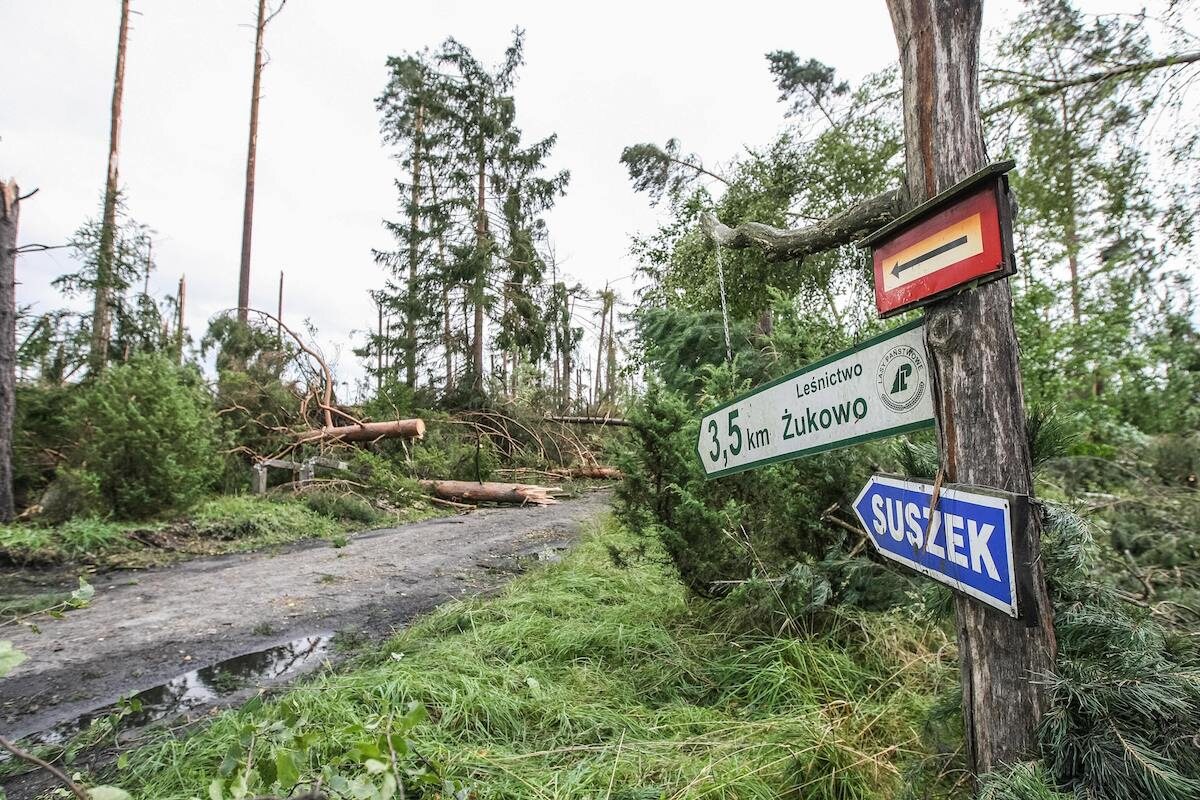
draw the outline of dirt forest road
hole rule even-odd
[[[201,678],[217,664],[265,663],[260,684],[293,676],[295,664],[313,659],[312,667],[338,654],[334,633],[381,638],[416,615],[448,600],[494,589],[523,569],[530,559],[570,546],[583,525],[607,509],[608,494],[595,492],[555,506],[486,509],[462,516],[446,517],[355,535],[343,548],[316,541],[280,550],[200,559],[160,569],[95,575],[96,595],[90,607],[68,613],[64,620],[45,619],[40,635],[25,631],[4,632],[29,659],[0,683],[0,731],[14,739],[61,725],[131,694],[167,684],[171,698],[214,699]],[[274,657],[254,660],[265,651]]]

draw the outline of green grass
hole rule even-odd
[[[657,561],[635,560],[625,568],[614,566],[609,547],[631,550],[635,540],[609,523],[590,534],[563,562],[525,575],[492,599],[451,602],[358,661],[354,669],[323,674],[269,702],[222,715],[204,730],[182,740],[168,737],[128,754],[127,767],[109,778],[145,800],[202,797],[219,773],[227,783],[244,773],[248,748],[256,765],[296,764],[301,783],[322,773],[334,797],[373,796],[335,788],[381,781],[392,772],[369,758],[375,736],[397,727],[409,703],[422,703],[430,717],[407,732],[410,752],[396,759],[467,787],[478,798],[834,798],[891,798],[900,790],[905,763],[921,757],[920,728],[935,694],[955,681],[945,636],[893,614],[847,614],[811,636],[786,638],[714,631],[712,608],[691,599]],[[258,785],[250,793],[288,793],[294,778],[282,786]],[[408,796],[449,796],[434,786]]]
[[[66,563],[84,563],[107,567],[130,567],[145,566],[189,556],[249,551],[306,539],[320,538],[344,542],[347,533],[368,527],[412,521],[438,513],[424,504],[406,509],[396,514],[384,514],[357,498],[318,492],[301,496],[270,497],[246,495],[217,496],[201,502],[185,514],[174,518],[144,522],[120,522],[98,519],[77,519],[55,526],[20,524],[0,525],[0,560],[33,566]],[[145,539],[160,541],[159,546],[147,545]]]

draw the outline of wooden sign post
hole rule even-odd
[[[1007,280],[996,280],[930,304],[926,311],[926,345],[931,358],[941,467],[946,481],[991,487],[1026,497],[1032,496],[1033,484],[1010,290]],[[1013,540],[1016,569],[1024,574],[1027,595],[1021,598],[1022,619],[1018,620],[959,595],[955,598],[968,763],[977,774],[1036,754],[1036,734],[1045,703],[1037,678],[1053,670],[1056,646],[1049,600],[1039,554],[1040,522],[1032,504],[1024,505],[1025,520],[1014,521],[1022,534]],[[907,190],[911,204],[918,205],[981,170],[988,164],[979,109],[978,56],[983,4],[975,0],[888,0],[902,70]]]
[[[1004,277],[1012,272],[1007,193],[1003,175],[1009,165],[988,168],[979,108],[978,61],[982,8],[980,0],[887,0],[900,53],[906,158],[905,187],[868,198],[828,219],[791,231],[746,220],[732,228],[706,213],[700,221],[709,237],[725,248],[756,248],[772,261],[795,261],[868,236],[876,250],[877,303],[884,316],[927,303],[924,328],[943,481],[998,490],[1012,497],[1011,546],[1019,619],[960,593],[955,597],[968,765],[976,774],[1035,755],[1044,699],[1039,678],[1053,671],[1056,648],[1051,609],[1040,559],[1040,522],[1031,499],[1033,483],[1010,289]]]

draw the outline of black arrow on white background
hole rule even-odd
[[[943,245],[937,247],[906,262],[897,262],[891,270],[893,276],[899,277],[900,273],[906,270],[916,266],[936,256],[947,252],[966,244],[968,241],[968,236],[964,235]]]

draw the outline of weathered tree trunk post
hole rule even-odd
[[[12,461],[12,435],[15,406],[16,360],[16,325],[15,268],[20,197],[16,180],[0,181],[0,522],[10,522],[15,515]]]
[[[934,382],[942,470],[945,480],[993,487],[1019,494],[1032,494],[1033,484],[1010,290],[1006,279],[963,292],[927,307],[925,329]],[[986,157],[978,99],[978,56],[982,6],[974,0],[888,0],[902,64],[908,200],[916,205],[985,166]],[[1036,732],[1044,707],[1044,698],[1034,680],[1053,669],[1056,648],[1051,608],[1038,555],[1040,536],[1037,514],[1031,509],[1027,519],[1013,524],[1026,535],[1016,543],[1017,570],[1029,570],[1022,604],[1024,619],[1016,620],[962,596],[955,599],[969,765],[979,775],[1003,763],[1030,757],[1036,752]]]
[[[107,361],[111,327],[110,293],[114,263],[116,216],[119,187],[118,159],[121,125],[127,37],[130,8],[129,0],[122,0],[117,53],[111,106],[109,147],[101,231],[93,309],[89,364],[90,370],[94,375],[102,371]]]

